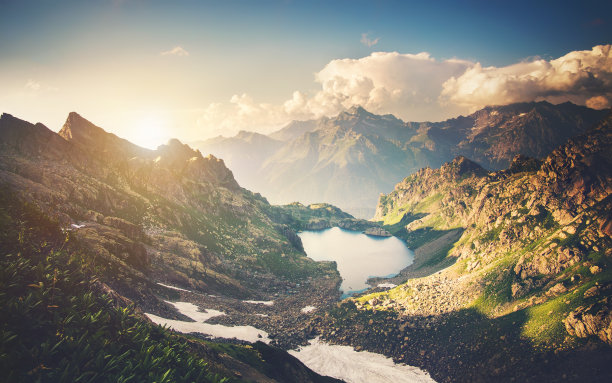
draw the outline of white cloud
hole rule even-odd
[[[537,100],[547,100],[553,102],[570,101],[581,104],[589,103],[594,106],[607,105],[612,98],[612,51],[610,45],[594,47],[591,51],[574,51],[554,60],[537,59],[502,67],[482,67],[480,63],[475,64],[459,76],[453,76],[444,83],[440,99],[443,104],[452,104],[466,107],[470,110],[475,110],[487,105]]]
[[[362,33],[360,42],[368,47],[371,47],[375,45],[379,42],[379,38],[371,39],[368,37],[368,33]]]
[[[294,114],[286,112],[284,105],[276,105],[264,103],[257,103],[247,94],[233,95],[228,103],[212,103],[208,105],[198,119],[196,124],[202,129],[203,137],[208,137],[220,135],[230,136],[241,130],[255,131],[268,133],[280,127],[295,118],[292,117],[299,115],[299,110]]]
[[[38,82],[31,79],[28,79],[28,80],[25,85],[25,88],[32,91],[37,91],[41,90],[41,84]]]
[[[168,55],[181,56],[189,56],[189,52],[180,46],[176,46],[170,50],[161,52],[160,54],[164,56]]]
[[[223,134],[231,135],[242,129],[268,133],[293,120],[302,120],[334,115],[354,105],[360,105],[372,112],[382,114],[390,113],[409,121],[437,121],[474,111],[488,105],[496,105],[522,101],[545,100],[555,103],[569,101],[595,108],[609,107],[612,100],[612,68],[611,45],[594,47],[591,51],[576,51],[554,60],[535,59],[502,67],[483,67],[480,63],[457,59],[436,60],[425,52],[414,54],[402,54],[395,52],[375,52],[363,58],[333,60],[315,75],[315,81],[320,84],[320,90],[310,94],[295,90],[289,99],[279,104],[259,103],[246,94],[232,96],[230,103],[214,103],[209,105],[200,116],[198,123],[204,136]]]

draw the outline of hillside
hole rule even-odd
[[[603,118],[609,112],[595,110],[569,103],[553,105],[544,101],[487,107],[470,115],[439,122],[404,122],[391,115],[375,115],[359,107],[354,107],[334,117],[308,121],[294,121],[284,128],[264,138],[260,135],[242,132],[235,137],[210,140],[196,144],[204,153],[212,153],[227,160],[241,182],[250,189],[260,192],[274,203],[286,204],[295,201],[310,204],[324,201],[336,205],[359,218],[370,218],[374,213],[372,208],[381,192],[387,192],[406,175],[425,167],[437,167],[457,156],[466,156],[490,171],[508,167],[515,155],[520,154],[535,158],[543,158],[568,139],[583,132]]]
[[[200,153],[174,139],[154,150],[143,149],[106,131],[71,112],[59,134],[4,113],[0,119],[0,173],[3,273],[2,277],[3,327],[10,331],[2,342],[2,366],[21,382],[32,367],[42,379],[58,380],[63,368],[72,381],[82,375],[127,378],[130,373],[149,370],[147,362],[137,371],[138,349],[150,347],[146,339],[159,339],[159,349],[151,354],[159,370],[151,369],[149,379],[180,381],[200,372],[212,382],[227,377],[232,381],[243,378],[258,381],[286,381],[287,376],[299,376],[305,382],[326,381],[283,352],[263,344],[255,344],[257,351],[241,346],[225,346],[194,339],[186,343],[185,338],[153,326],[143,312],[169,319],[186,320],[168,300],[194,303],[203,309],[222,309],[238,321],[254,322],[273,336],[287,324],[281,318],[308,305],[334,300],[340,279],[332,263],[316,263],[305,256],[300,244],[294,241],[295,233],[287,226],[272,220],[267,200],[240,187],[222,161]],[[272,314],[261,317],[246,300],[273,299],[280,301]],[[108,346],[103,339],[120,337],[125,328],[137,334],[124,346]],[[72,365],[62,354],[97,357],[95,366],[79,362]],[[26,366],[26,361],[13,359],[43,353],[42,366]],[[84,349],[83,337],[96,328],[94,349]],[[83,317],[73,327],[66,324],[74,311]],[[128,361],[134,370],[118,370],[114,365]],[[34,323],[19,324],[18,316],[28,316]],[[119,358],[106,360],[103,351]],[[12,347],[25,347],[13,355]],[[41,321],[40,332],[36,332],[36,321]],[[14,360],[19,368],[7,368]],[[21,326],[31,326],[31,335]],[[177,359],[175,364],[163,358]],[[18,297],[29,297],[23,303]]]
[[[84,380],[106,382],[148,381],[167,382],[284,382],[288,380],[304,382],[339,382],[314,373],[293,357],[261,342],[249,346],[213,343],[191,335],[182,335],[152,324],[138,307],[102,282],[106,278],[105,267],[99,259],[84,251],[72,232],[63,231],[58,224],[31,204],[21,201],[18,196],[4,189],[0,196],[0,227],[1,231],[0,252],[0,303],[4,311],[0,321],[3,331],[0,340],[0,363],[5,381],[16,382],[51,381],[55,382]]]
[[[393,289],[348,300],[323,320],[324,338],[385,353],[425,368],[439,381],[607,381],[612,375],[608,362],[612,356],[612,308],[610,304],[612,293],[612,115],[596,127],[562,145],[541,161],[517,155],[507,170],[489,172],[465,157],[459,157],[437,169],[425,168],[404,179],[391,193],[380,197],[376,218],[391,232],[405,239],[416,255],[415,263],[390,281],[401,285]]]

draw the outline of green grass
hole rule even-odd
[[[71,251],[71,240],[62,233],[56,223],[49,219],[32,206],[21,202],[5,194],[0,194],[0,230],[3,234],[0,251],[0,305],[2,312],[0,319],[0,366],[5,382],[193,382],[225,382],[225,378],[214,374],[203,357],[181,337],[141,319],[131,307],[119,307],[111,296],[96,294],[93,259]]]
[[[513,281],[513,274],[510,267],[513,266],[515,259],[512,255],[507,255],[497,261],[490,271],[486,273],[483,279],[485,286],[484,290],[472,305],[476,309],[483,314],[490,315],[494,309],[512,300],[511,286]]]

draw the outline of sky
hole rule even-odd
[[[0,111],[33,122],[41,122],[56,132],[73,110],[105,129],[141,145],[153,148],[174,136],[188,143],[219,135],[230,136],[243,129],[269,133],[292,121],[331,116],[355,104],[379,114],[391,113],[407,121],[437,121],[472,112],[486,105],[535,100],[569,101],[602,109],[612,104],[612,1],[390,1],[328,0],[324,1],[256,0],[183,1],[107,0],[89,1],[27,0],[0,0]]]

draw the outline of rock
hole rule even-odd
[[[601,267],[597,265],[594,265],[589,268],[591,274],[595,275],[598,274],[603,271]]]
[[[562,283],[558,283],[549,289],[546,293],[546,295],[551,296],[556,296],[564,293],[568,290],[567,289]]]
[[[590,336],[596,336],[608,344],[612,345],[612,300],[608,297],[586,308],[582,306],[571,312],[564,321],[567,332],[571,335],[582,338],[586,338]]]
[[[379,227],[371,227],[366,229],[363,233],[367,235],[384,237],[388,237],[392,236],[390,233],[383,229]]]
[[[592,287],[585,291],[584,296],[584,298],[587,298],[595,296],[599,293],[599,287],[595,286]]]

